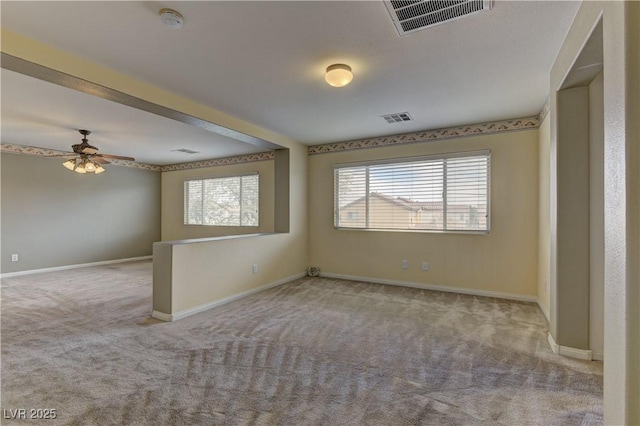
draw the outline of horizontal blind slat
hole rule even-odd
[[[196,225],[221,226],[258,226],[259,202],[259,176],[256,172],[249,175],[202,179],[190,179],[184,181],[184,194],[185,224]]]
[[[336,207],[334,224],[338,227],[379,229],[454,230],[488,230],[488,191],[489,151],[479,154],[471,153],[466,156],[460,153],[412,161],[393,162],[389,159],[382,163],[361,164],[357,166],[335,166]],[[443,223],[446,209],[447,224]],[[446,194],[447,204],[442,203]],[[367,215],[369,220],[368,226],[366,222]]]

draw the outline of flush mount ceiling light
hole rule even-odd
[[[334,87],[343,87],[347,85],[352,81],[353,77],[352,70],[350,66],[343,64],[336,64],[329,66],[326,70],[325,79],[328,84]]]
[[[173,29],[180,29],[183,25],[183,19],[182,15],[178,12],[172,9],[166,8],[162,8],[159,12],[160,17],[163,24]]]

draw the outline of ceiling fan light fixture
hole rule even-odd
[[[353,80],[353,75],[351,67],[345,64],[334,64],[327,67],[325,77],[325,81],[330,85],[334,87],[343,87],[349,84]]]
[[[77,155],[77,157],[64,162],[63,166],[68,169],[77,173],[84,174],[89,173],[98,174],[106,171],[101,165],[110,163],[104,158],[128,161],[135,161],[135,158],[115,155],[103,154],[98,153],[98,148],[89,144],[87,135],[91,134],[91,131],[82,129],[78,132],[83,136],[82,143],[72,145],[73,153],[68,153],[72,155]]]
[[[64,167],[72,171],[73,171],[76,166],[76,160],[74,159],[70,159],[66,161],[63,164]]]
[[[83,174],[87,173],[84,162],[79,164],[79,166],[78,164],[74,170],[76,173]]]

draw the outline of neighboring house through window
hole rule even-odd
[[[257,227],[259,223],[259,175],[256,173],[248,175],[201,179],[184,180],[184,225],[233,226],[248,226]]]
[[[490,151],[477,151],[416,158],[338,165],[334,168],[335,186],[335,208],[334,225],[339,228],[379,229],[384,230],[417,230],[489,232]]]

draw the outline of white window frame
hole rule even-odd
[[[491,150],[480,150],[476,151],[471,151],[448,153],[425,156],[395,158],[390,159],[334,164],[334,228],[338,230],[355,230],[368,231],[438,233],[475,234],[489,234],[491,229]],[[369,227],[369,199],[370,195],[369,186],[369,166],[392,164],[404,164],[423,161],[444,160],[456,158],[473,157],[487,156],[487,187],[486,192],[487,196],[486,207],[486,229],[477,230],[475,229],[447,229],[446,188],[446,161],[443,171],[443,229],[386,228],[377,228]],[[365,188],[366,203],[365,212],[365,227],[352,227],[339,225],[340,211],[339,203],[338,170],[345,168],[354,168],[357,167],[366,167]]]
[[[188,226],[225,227],[259,228],[260,220],[260,180],[258,172],[254,172],[248,173],[226,175],[216,176],[187,178],[183,181],[183,225]],[[210,180],[227,179],[230,178],[236,178],[240,179],[240,196],[239,221],[239,225],[213,224],[213,225],[201,223],[189,223],[189,217],[188,213],[189,209],[189,199],[187,191],[187,182],[201,181],[204,192],[204,181]],[[245,209],[242,205],[242,184],[241,179],[244,177],[253,177],[257,177],[258,187],[258,193],[256,202],[257,206],[256,213],[258,220],[256,225],[250,224],[243,224],[243,213]],[[203,204],[204,202],[204,193],[203,195]]]

